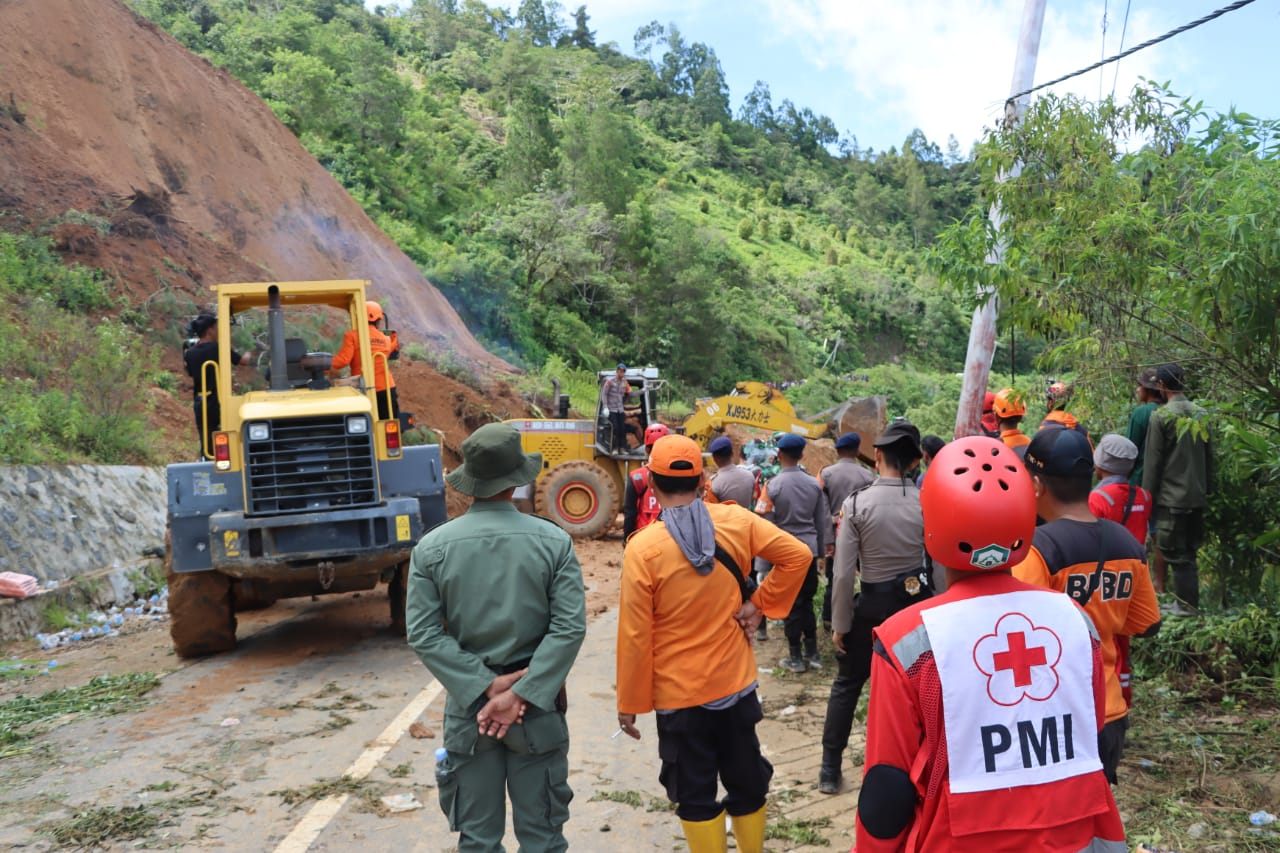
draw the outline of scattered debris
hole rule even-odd
[[[222,720],[219,727],[227,728],[241,725],[240,724],[240,719],[233,717],[229,717]]]
[[[148,810],[148,806],[133,806],[121,808],[98,807],[81,810],[68,819],[47,823],[40,827],[40,832],[50,837],[62,847],[96,847],[107,841],[116,840],[127,841],[143,837],[162,824],[160,817]]]
[[[779,713],[780,716],[788,716],[796,714],[798,710],[795,705],[789,705],[782,709]]]
[[[766,824],[765,838],[789,841],[801,846],[808,845],[827,848],[829,842],[827,838],[818,831],[832,827],[832,820],[828,817],[801,819],[780,818]]]
[[[81,687],[56,689],[36,697],[20,696],[0,703],[0,759],[27,751],[24,742],[81,714],[108,716],[134,710],[145,703],[141,697],[159,684],[159,678],[153,673],[143,672],[112,676],[106,675],[95,677]]]
[[[417,810],[423,807],[423,804],[418,800],[414,794],[410,792],[385,796],[381,797],[380,801],[390,813],[400,813]]]
[[[435,737],[435,732],[420,721],[416,721],[410,725],[408,731],[410,736],[416,739],[429,739]]]
[[[114,636],[129,622],[137,620],[159,621],[168,617],[168,586],[145,599],[141,598],[124,607],[114,606],[104,611],[93,611],[86,614],[70,613],[66,615],[71,625],[53,633],[36,633],[35,638],[43,651],[49,651],[73,643]]]
[[[614,802],[637,808],[644,806],[644,799],[641,793],[633,790],[619,791],[605,789],[595,792],[590,801],[603,801]]]

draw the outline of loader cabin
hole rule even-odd
[[[624,402],[626,436],[623,443],[628,447],[625,455],[644,459],[643,437],[646,428],[652,423],[657,423],[658,391],[665,382],[659,378],[659,371],[657,367],[650,366],[642,368],[629,368],[624,371],[624,376],[631,388]],[[604,414],[604,396],[601,392],[598,401],[596,416],[596,442],[598,451],[603,455],[614,455],[610,449],[613,445],[611,420]],[[616,377],[617,370],[602,370],[597,372],[597,383],[602,392],[605,381]]]
[[[246,444],[268,439],[271,421],[281,416],[329,419],[342,416],[345,432],[353,434],[362,429],[372,432],[378,459],[396,459],[402,455],[402,422],[409,414],[393,420],[379,420],[375,387],[362,376],[339,378],[330,374],[334,355],[326,347],[336,350],[348,329],[356,332],[362,365],[374,365],[376,357],[387,370],[385,355],[371,353],[365,302],[366,280],[340,280],[332,281],[221,284],[216,286],[219,332],[216,388],[201,389],[221,400],[222,430],[214,436],[211,456],[218,471],[238,470]],[[231,361],[233,327],[243,348],[259,351],[260,377],[243,387],[236,387]]]

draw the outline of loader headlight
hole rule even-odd
[[[269,439],[270,435],[270,430],[269,423],[250,423],[247,430],[248,434],[249,441],[264,441]]]
[[[347,434],[362,435],[369,433],[369,420],[367,416],[359,415],[361,416],[352,416],[347,418],[346,424]]]

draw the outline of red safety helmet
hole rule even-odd
[[[995,394],[991,410],[1000,420],[1026,416],[1026,406],[1021,396],[1011,388],[1005,388]]]
[[[382,320],[384,315],[383,310],[378,302],[370,300],[366,300],[366,307],[367,316],[369,324],[376,323]]]
[[[659,439],[671,434],[670,428],[661,423],[655,423],[648,426],[644,434],[644,443],[645,447],[650,447]]]
[[[1073,390],[1073,386],[1061,381],[1054,381],[1048,385],[1046,397],[1050,408],[1060,404],[1065,404],[1071,397]]]
[[[927,551],[934,560],[948,568],[967,571],[989,571],[1017,565],[1029,551],[1035,530],[1036,504],[1031,478],[1015,453],[1000,441],[983,436],[970,436],[950,442],[940,450],[928,468],[921,491],[921,502]]]

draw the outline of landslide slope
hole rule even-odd
[[[369,278],[375,295],[389,306],[403,340],[421,339],[431,351],[448,353],[483,370],[510,371],[510,367],[481,347],[445,299],[254,93],[115,0],[6,0],[0,4],[0,215],[3,228],[52,234],[60,250],[83,263],[115,272],[135,303],[154,312],[153,322],[160,325],[158,296],[169,295],[168,305],[202,306],[210,301],[205,287],[223,280]]]

